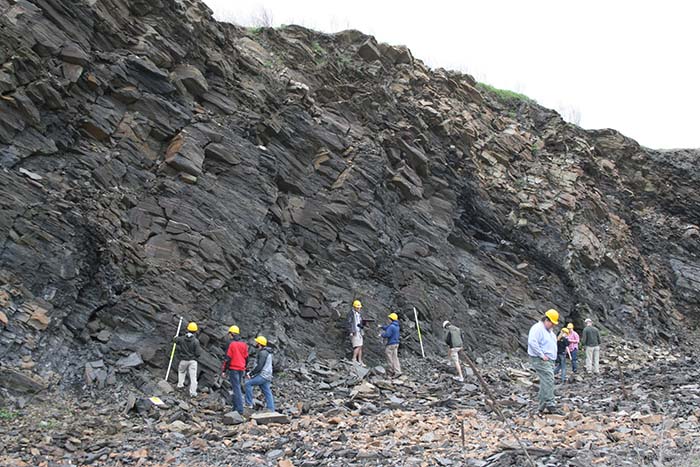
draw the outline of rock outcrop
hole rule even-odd
[[[410,318],[416,306],[429,347],[441,344],[440,321],[449,318],[464,328],[471,347],[516,350],[524,345],[528,325],[548,307],[560,308],[564,320],[579,324],[589,315],[613,333],[671,342],[696,323],[700,298],[700,220],[698,151],[652,151],[612,130],[586,131],[564,122],[558,114],[528,101],[507,100],[478,88],[472,76],[427,67],[404,47],[390,46],[354,30],[328,35],[293,26],[252,30],[213,21],[211,10],[197,0],[0,1],[0,351],[5,365],[35,373],[47,382],[84,383],[86,371],[104,383],[139,367],[164,368],[169,342],[180,316],[199,322],[206,354],[201,365],[216,375],[228,324],[239,323],[246,338],[263,332],[283,356],[304,359],[311,348],[326,357],[343,355],[343,319],[353,298],[361,298],[370,317],[382,320],[390,309],[404,316],[405,348],[418,349]],[[102,360],[99,369],[85,364]]]

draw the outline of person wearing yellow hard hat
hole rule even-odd
[[[239,327],[236,325],[232,325],[227,332],[231,340],[228,346],[224,362],[222,368],[222,376],[225,377],[227,371],[232,390],[232,404],[234,408],[239,414],[243,415],[244,411],[241,385],[246,368],[249,353],[247,344],[241,340]]]
[[[566,364],[567,356],[570,357],[568,336],[570,332],[568,328],[564,327],[561,330],[557,338],[557,358],[554,373],[556,377],[561,371],[561,382],[566,384]]]
[[[388,325],[382,326],[382,332],[379,336],[386,339],[385,353],[386,355],[390,373],[393,377],[397,377],[401,376],[401,368],[398,356],[398,350],[400,338],[400,327],[398,315],[392,312],[388,316],[391,322]]]
[[[531,363],[539,378],[538,407],[540,413],[561,413],[554,405],[554,363],[557,358],[557,339],[552,329],[559,321],[559,314],[557,310],[549,309],[545,313],[541,320],[536,323],[530,328],[528,336],[528,353]]]
[[[569,352],[572,363],[572,372],[576,374],[578,365],[577,362],[577,358],[578,348],[580,340],[580,336],[578,334],[574,329],[574,323],[568,323],[567,328],[569,330],[569,334],[568,338],[569,342]]]
[[[348,314],[346,322],[353,350],[353,354],[352,361],[355,362],[364,367],[366,366],[363,360],[363,349],[364,321],[362,317],[362,303],[357,299],[352,302],[352,308]]]
[[[186,334],[175,338],[176,346],[176,352],[179,359],[178,370],[178,379],[177,388],[183,389],[186,377],[189,376],[190,383],[189,390],[190,397],[196,397],[198,385],[197,377],[198,369],[198,360],[201,355],[201,346],[199,341],[196,336],[199,329],[195,322],[190,322],[187,326],[187,330]]]
[[[263,336],[256,336],[255,341],[257,350],[256,367],[247,375],[248,379],[245,384],[245,402],[247,408],[253,409],[253,399],[252,392],[254,386],[259,386],[263,393],[265,400],[267,409],[271,411],[275,410],[274,400],[271,389],[271,385],[273,373],[273,359],[271,350],[267,347],[268,343],[267,339]]]

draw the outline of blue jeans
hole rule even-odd
[[[253,398],[252,396],[253,386],[260,386],[265,399],[267,408],[273,412],[275,409],[273,396],[270,388],[271,382],[265,379],[262,376],[258,375],[245,382],[245,399],[246,405],[251,406],[253,405]]]
[[[556,376],[561,369],[561,377],[562,383],[566,383],[566,363],[567,355],[568,354],[564,353],[557,356],[557,361],[556,365],[554,369],[554,373]]]
[[[575,374],[577,370],[577,349],[571,351],[572,369],[572,370]]]
[[[232,398],[232,403],[235,410],[242,415],[244,413],[243,404],[243,399],[241,387],[241,382],[244,372],[245,371],[239,370],[229,370],[229,378],[233,393]]]

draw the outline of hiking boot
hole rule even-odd
[[[559,415],[563,415],[563,412],[555,406],[548,406],[540,410],[540,414],[548,414]]]

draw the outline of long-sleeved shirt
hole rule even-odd
[[[249,356],[247,344],[238,338],[234,338],[229,344],[222,369],[223,371],[228,370],[244,371],[246,368],[248,356]]]
[[[571,330],[568,337],[569,345],[569,351],[572,352],[578,349],[578,346],[580,339],[579,335],[573,330]]]
[[[382,337],[387,339],[386,345],[392,345],[399,344],[400,336],[400,326],[398,321],[392,321],[390,324],[382,327],[383,329],[381,336]]]
[[[581,345],[588,347],[594,347],[599,346],[601,342],[600,335],[599,331],[593,326],[586,326],[582,332]]]
[[[528,336],[528,354],[531,356],[541,358],[546,357],[551,360],[556,360],[557,356],[557,340],[555,335],[551,331],[547,329],[542,321],[539,321],[531,327]]]
[[[253,377],[259,375],[270,382],[272,379],[273,371],[272,354],[270,350],[266,348],[263,348],[258,351],[255,368],[250,372],[250,376]]]
[[[197,360],[201,355],[201,347],[197,337],[193,334],[188,332],[186,335],[175,338],[177,345],[176,349],[177,355],[180,361],[188,361]]]

